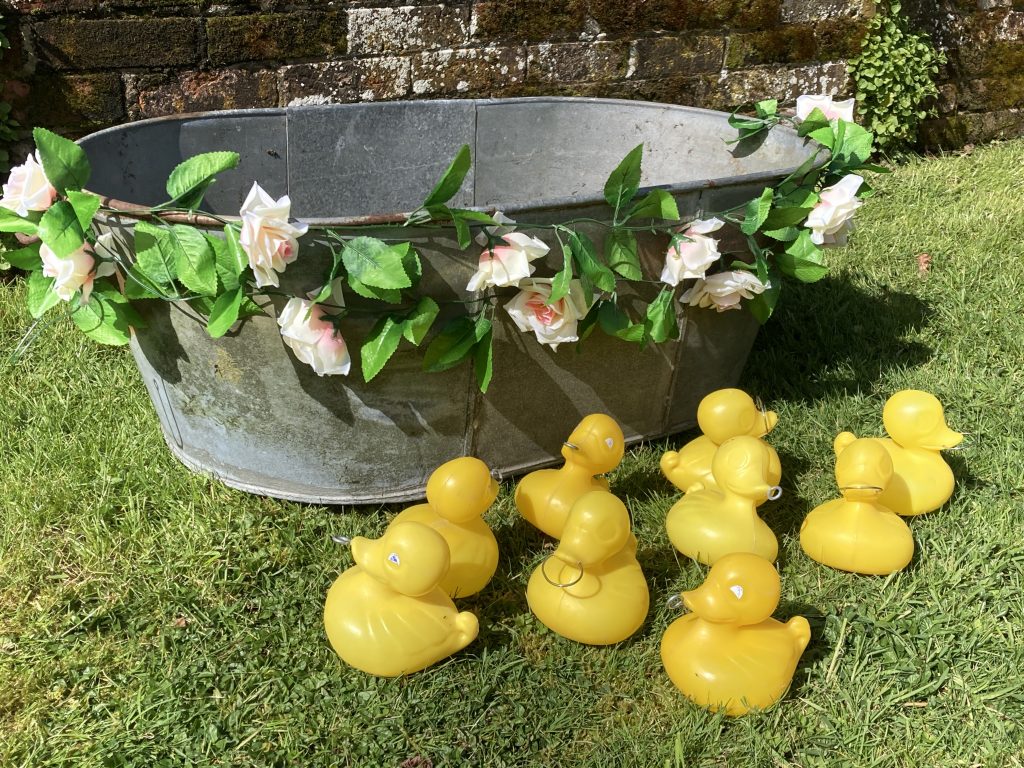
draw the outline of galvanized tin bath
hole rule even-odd
[[[505,477],[553,462],[573,425],[589,411],[613,414],[631,443],[692,427],[697,403],[708,391],[736,383],[758,328],[748,312],[681,311],[680,341],[645,349],[595,332],[578,351],[572,343],[553,351],[517,330],[503,310],[496,312],[494,381],[486,396],[478,393],[469,365],[436,375],[420,372],[422,351],[404,345],[376,380],[363,384],[356,364],[350,377],[319,377],[292,356],[280,338],[274,315],[286,299],[270,302],[267,317],[255,317],[222,339],[212,340],[187,306],[139,301],[149,326],[135,335],[132,350],[172,451],[188,466],[245,491],[314,503],[373,503],[421,498],[431,470],[449,458],[472,453]],[[461,145],[470,144],[475,163],[455,204],[503,210],[531,235],[551,238],[548,230],[530,230],[529,225],[586,217],[609,218],[600,194],[609,171],[640,141],[645,144],[643,184],[671,190],[684,217],[715,213],[752,197],[799,165],[811,152],[793,131],[779,128],[756,147],[738,150],[724,142],[735,135],[722,113],[661,104],[595,99],[538,98],[524,99],[405,102],[233,111],[142,121],[102,131],[80,140],[94,166],[91,191],[136,205],[162,203],[166,176],[180,161],[202,151],[235,150],[242,154],[239,169],[222,175],[207,196],[206,209],[233,218],[255,179],[274,196],[290,195],[293,216],[315,225],[343,226],[416,208]],[[452,234],[380,225],[366,234],[412,241],[425,262],[420,290],[440,300],[466,299],[465,286],[477,263],[477,247],[461,253]],[[319,286],[330,256],[315,236],[304,238],[300,257],[282,277],[282,289],[296,296]],[[660,274],[666,242],[642,237],[641,256],[648,276]],[[357,351],[373,320],[351,315],[344,336]],[[125,214],[106,221],[126,247],[131,247],[134,218]],[[552,274],[562,262],[554,247],[551,260],[538,274]],[[582,227],[597,242],[604,241],[602,227]]]

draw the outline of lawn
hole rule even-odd
[[[0,284],[0,445],[4,488],[0,506],[0,766],[234,765],[375,766],[1009,766],[1024,766],[1024,408],[1019,404],[1024,385],[1024,141],[977,148],[972,154],[913,161],[878,181],[879,195],[860,209],[860,230],[849,248],[831,252],[832,273],[816,285],[788,286],[777,314],[761,332],[741,384],[781,414],[772,440],[783,460],[785,496],[763,514],[779,536],[783,597],[777,616],[805,615],[813,634],[787,697],[768,712],[728,721],[690,705],[669,682],[658,657],[661,633],[676,615],[665,599],[700,583],[705,569],[675,556],[661,524],[677,494],[657,471],[660,453],[693,435],[633,448],[610,481],[632,510],[652,598],[652,612],[637,636],[614,648],[586,648],[546,631],[528,612],[523,591],[545,541],[516,518],[508,485],[488,516],[503,550],[498,575],[484,593],[461,604],[481,617],[481,636],[464,653],[406,679],[374,679],[344,666],[328,646],[321,622],[323,595],[351,557],[329,535],[379,535],[395,509],[313,507],[244,495],[186,470],[171,457],[127,349],[96,348],[65,320],[50,324],[20,360],[7,360],[29,322],[20,282]],[[949,455],[959,482],[950,504],[910,523],[918,550],[909,568],[888,578],[855,576],[831,570],[804,557],[796,535],[806,511],[836,495],[830,443],[841,429],[879,435],[884,398],[905,387],[933,390],[945,404],[950,425],[970,434],[965,451]]]

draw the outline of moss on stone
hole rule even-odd
[[[208,55],[212,63],[219,64],[245,61],[282,60],[331,55],[344,51],[346,43],[346,31],[344,14],[338,13],[259,14],[210,18],[207,22]]]
[[[786,26],[761,32],[735,35],[731,36],[726,61],[726,68],[739,68],[745,66],[769,63],[790,63],[810,60],[814,58],[816,50],[816,43],[813,29],[806,26]]]
[[[842,19],[822,21],[815,25],[814,32],[816,43],[815,57],[823,60],[834,59],[846,59],[854,57],[860,53],[862,41],[867,32],[867,20]]]
[[[585,5],[577,0],[568,3],[557,0],[499,0],[495,2],[482,3],[477,8],[477,36],[489,39],[512,39],[536,42],[568,37],[577,37],[583,28],[586,12]]]

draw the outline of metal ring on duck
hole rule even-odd
[[[553,555],[553,554],[544,558],[541,563],[540,568],[543,578],[550,584],[555,587],[562,588],[568,588],[580,582],[584,575],[584,570],[581,562],[577,561],[577,568],[580,570],[578,576],[572,581],[564,583],[560,583],[553,580],[549,577],[546,571],[546,565]]]
[[[563,445],[573,450],[578,451],[579,447],[571,442],[565,441],[564,440]]]
[[[767,493],[767,499],[771,501],[778,500],[782,495],[782,487],[778,485],[770,487]]]
[[[847,486],[839,486],[839,491],[850,490],[872,490],[876,491],[881,492],[885,490],[884,488],[878,486],[868,485],[849,485]]]
[[[674,594],[669,597],[666,601],[666,607],[675,611],[681,610],[685,604],[680,595]]]
[[[344,546],[350,546],[352,539],[349,537],[341,535],[332,535],[331,538],[332,542]]]

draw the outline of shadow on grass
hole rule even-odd
[[[920,366],[932,357],[932,350],[921,343],[906,340],[908,335],[926,327],[931,309],[918,297],[880,285],[867,292],[845,276],[830,277],[810,285],[789,281],[775,315],[757,338],[744,373],[742,387],[769,400],[811,401],[826,396],[871,391],[887,371]]]

